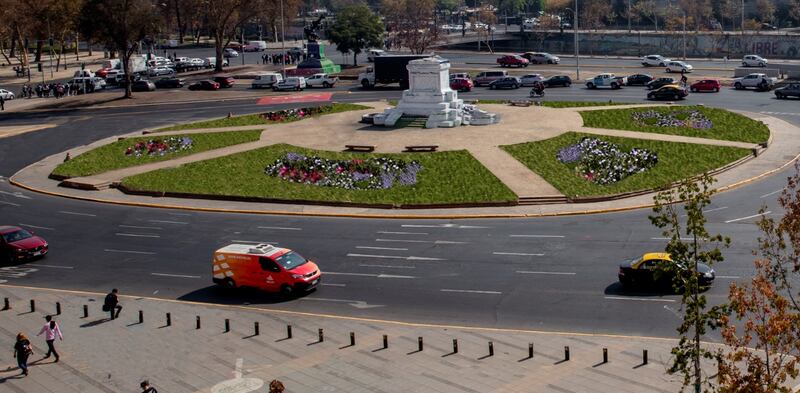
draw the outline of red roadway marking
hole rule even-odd
[[[331,100],[333,93],[313,93],[309,94],[292,95],[274,96],[268,96],[260,98],[257,102],[258,105],[272,105],[277,104],[300,103],[322,102],[326,102]]]

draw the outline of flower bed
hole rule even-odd
[[[398,185],[406,186],[417,184],[417,175],[422,168],[418,161],[407,162],[402,160],[384,157],[376,157],[365,159],[355,159],[343,160],[327,159],[316,156],[306,156],[293,152],[289,152],[264,169],[267,175],[277,177],[292,182],[339,188],[350,190],[388,189]]]
[[[584,137],[580,142],[560,149],[557,154],[557,159],[564,164],[574,164],[576,173],[588,180],[601,185],[605,185],[617,182],[633,174],[644,172],[658,164],[658,158],[657,154],[648,150],[639,148],[633,148],[628,152],[624,152],[616,144],[595,138]]]
[[[170,137],[162,139],[154,139],[136,142],[133,146],[130,146],[125,149],[125,155],[137,157],[146,156],[163,156],[169,153],[174,153],[192,149],[193,145],[193,141],[191,138],[178,136],[179,137]]]
[[[653,110],[641,111],[633,112],[631,116],[634,121],[642,125],[662,127],[686,127],[696,129],[711,129],[714,123],[702,113],[696,110],[676,110],[669,112],[661,112]]]

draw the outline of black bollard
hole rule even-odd
[[[60,302],[56,302],[56,315],[61,315],[62,309],[61,311],[61,306]]]
[[[88,318],[88,305],[83,305],[83,318]]]
[[[290,339],[292,338],[292,325],[287,325],[287,338]]]
[[[260,331],[259,322],[254,322],[254,336],[256,336],[260,335]]]
[[[569,362],[570,358],[569,346],[565,346],[564,349],[564,360]]]
[[[645,348],[645,350],[643,350],[643,365],[649,364],[648,363],[648,352]]]
[[[320,342],[320,343],[324,341],[323,329],[321,328],[319,328],[318,331],[318,342]]]
[[[4,305],[3,310],[10,310],[11,308],[10,301],[8,297],[5,297],[4,300]]]
[[[200,316],[196,316],[196,328],[197,330],[201,329],[201,320]]]
[[[166,326],[171,326],[171,315],[170,313],[166,313]]]
[[[32,299],[30,301],[30,312],[33,313],[34,313],[36,309],[35,305],[35,301],[36,300]]]
[[[355,336],[354,332],[350,332],[350,344],[351,346],[355,346]]]
[[[533,358],[534,356],[534,345],[533,343],[529,343],[528,350],[528,358]]]
[[[603,348],[603,364],[608,363],[608,352],[607,348]]]
[[[139,310],[138,313],[139,324],[143,324],[144,320],[143,315],[143,311],[141,310]]]
[[[489,356],[493,356],[494,354],[493,342],[490,341],[488,344],[489,348]]]
[[[387,335],[383,335],[383,348],[386,349],[388,348],[388,337]]]
[[[418,351],[423,351],[423,337],[419,336],[421,337],[418,337]]]
[[[226,318],[224,321],[225,323],[225,331],[226,333],[230,331],[230,323],[229,319]]]
[[[458,341],[457,339],[453,339],[453,352],[454,354],[458,353]]]

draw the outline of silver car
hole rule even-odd
[[[522,76],[520,79],[522,86],[533,86],[535,82],[540,82],[544,80],[544,77],[540,74],[529,74]]]
[[[4,89],[0,89],[0,97],[1,97],[5,100],[11,100],[15,99],[15,94],[12,92],[8,90]]]

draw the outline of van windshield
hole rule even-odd
[[[285,269],[289,270],[293,269],[308,262],[308,260],[299,254],[293,251],[290,251],[274,259]]]

